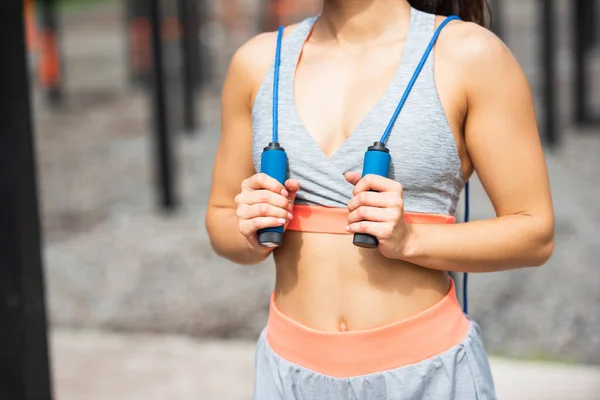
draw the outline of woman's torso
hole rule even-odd
[[[290,177],[301,182],[296,204],[345,208],[352,195],[352,186],[346,182],[343,173],[350,171],[361,172],[365,149],[381,137],[412,75],[435,31],[436,17],[411,9],[410,22],[399,21],[396,40],[345,50],[335,44],[308,39],[316,19],[311,18],[288,30],[282,46],[279,87],[279,141],[288,154]],[[278,307],[285,314],[310,327],[326,331],[367,329],[403,319],[433,305],[448,292],[447,274],[383,257],[375,250],[360,249],[352,245],[352,236],[292,231],[287,230],[283,247],[274,252],[277,271],[275,294]],[[439,65],[434,69],[432,52],[392,130],[387,143],[392,159],[390,177],[403,184],[406,212],[454,215],[459,195],[464,185],[463,145],[461,135],[463,114],[460,101],[450,94],[456,85],[447,75],[438,73]],[[272,139],[273,65],[258,81],[253,110],[253,153],[256,170],[260,170],[261,149]]]

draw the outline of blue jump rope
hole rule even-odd
[[[388,149],[385,145],[397,118],[405,104],[411,91],[427,60],[443,28],[450,22],[460,18],[456,16],[450,16],[444,20],[436,30],[407,87],[393,115],[380,140],[367,148],[364,158],[362,176],[373,174],[388,177],[391,158]],[[284,28],[280,26],[278,30],[276,53],[274,67],[274,86],[272,116],[272,141],[263,150],[261,158],[261,172],[271,176],[283,185],[286,179],[288,159],[284,149],[278,142],[278,98],[282,40]],[[258,241],[261,245],[269,247],[279,247],[283,242],[284,230],[283,226],[262,229],[258,231]],[[377,238],[369,234],[355,233],[353,239],[353,245],[364,248],[376,248],[379,244]],[[465,272],[463,288],[463,310],[467,314],[467,275]],[[466,186],[465,217],[465,223],[469,217],[469,197],[468,182]]]

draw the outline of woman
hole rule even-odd
[[[553,250],[553,212],[545,163],[536,124],[532,99],[524,74],[506,47],[483,26],[484,0],[324,0],[322,14],[285,29],[279,53],[277,32],[259,35],[240,48],[233,58],[223,91],[222,136],[216,159],[206,224],[215,252],[242,265],[259,263],[273,253],[276,266],[276,280],[267,327],[258,341],[256,361],[255,398],[262,399],[495,399],[493,383],[477,324],[461,313],[448,272],[489,272],[543,265]],[[495,208],[497,218],[453,225],[458,196],[475,170]],[[289,179],[283,184],[261,172],[261,151],[271,140],[272,127],[287,154]],[[388,177],[361,174],[364,152],[390,127],[385,145],[392,159]],[[283,245],[276,249],[258,244],[257,230],[284,224],[286,229]],[[353,233],[367,233],[379,239],[376,250],[353,245]],[[394,114],[414,76],[414,85],[395,120]],[[463,21],[445,19],[451,12],[459,15]]]

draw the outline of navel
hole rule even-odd
[[[340,332],[344,332],[348,331],[348,327],[346,322],[344,318],[341,318],[338,325],[339,329]]]

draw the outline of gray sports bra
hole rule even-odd
[[[303,124],[297,112],[293,95],[293,84],[295,72],[304,43],[310,34],[317,17],[312,17],[305,20],[282,41],[278,90],[278,130],[279,142],[285,149],[289,161],[288,176],[299,181],[300,187],[295,204],[311,206],[346,208],[352,196],[353,187],[345,180],[344,173],[350,171],[361,172],[366,148],[380,139],[397,107],[414,72],[431,42],[435,32],[435,16],[413,8],[405,46],[400,65],[389,87],[383,96],[336,153],[329,158],[325,155]],[[391,130],[387,143],[391,156],[390,177],[403,185],[406,212],[454,216],[460,193],[466,184],[461,174],[461,164],[455,141],[435,87],[433,51],[423,64],[423,68]],[[253,132],[253,157],[256,170],[260,171],[262,149],[271,141],[273,119],[271,114],[274,89],[273,64],[257,93],[252,112]]]

